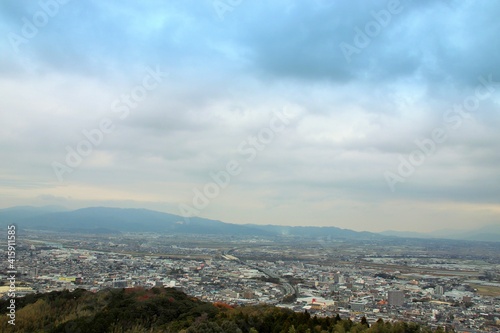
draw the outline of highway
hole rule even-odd
[[[269,270],[246,262],[230,254],[239,248],[233,248],[223,252],[222,257],[228,260],[232,260],[237,261],[243,265],[250,267],[261,272],[267,276],[274,279],[278,279],[280,285],[284,291],[285,297],[296,294],[297,290],[285,279],[273,272]]]

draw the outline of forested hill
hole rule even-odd
[[[87,333],[121,332],[128,333],[151,332],[182,332],[189,333],[218,332],[227,333],[250,332],[285,332],[313,332],[394,333],[432,332],[430,330],[413,323],[385,323],[380,320],[370,326],[365,321],[354,323],[348,319],[332,318],[318,318],[307,313],[296,313],[285,309],[268,306],[231,307],[226,304],[207,303],[191,297],[175,289],[159,288],[147,289],[135,288],[133,289],[111,289],[94,293],[80,289],[71,292],[67,291],[28,295],[24,298],[16,299],[16,311],[15,326],[8,324],[7,307],[9,302],[4,300],[0,302],[0,328],[1,332],[42,332]]]

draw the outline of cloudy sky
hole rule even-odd
[[[447,228],[470,228],[500,222],[500,84],[499,1],[442,0],[424,1],[255,1],[244,0],[154,1],[6,1],[0,2],[0,127],[0,208],[21,205],[57,205],[73,208],[92,206],[141,207],[178,214],[190,214],[237,223],[247,223],[333,226],[368,231],[399,230],[426,231]]]

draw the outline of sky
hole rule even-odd
[[[73,209],[96,206],[151,209],[186,216],[198,216],[235,223],[332,226],[367,231],[401,230],[427,232],[442,229],[468,229],[500,222],[500,104],[500,20],[500,2],[492,0],[288,1],[211,0],[187,1],[127,1],[9,0],[0,2],[0,127],[0,208],[22,205],[55,205]]]

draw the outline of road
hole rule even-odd
[[[231,254],[239,248],[233,248],[223,252],[223,258],[232,258],[229,260],[235,260],[244,265],[257,270],[261,272],[267,276],[274,279],[278,279],[280,285],[284,290],[285,297],[296,294],[297,290],[288,281],[277,274],[267,269],[248,263],[238,258]]]

